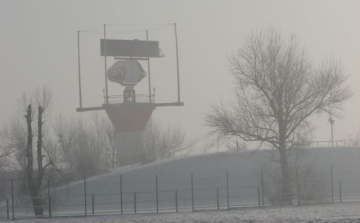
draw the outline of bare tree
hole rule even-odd
[[[87,177],[108,169],[111,166],[110,161],[106,159],[106,154],[109,149],[109,145],[107,142],[106,129],[102,120],[97,114],[96,114],[91,117],[90,122],[86,122],[81,119],[74,119],[66,120],[61,117],[58,120],[55,127],[55,131],[59,139],[58,141],[62,150],[63,162],[67,164],[70,169],[77,173],[79,177]]]
[[[113,125],[110,121],[109,119],[103,119],[103,120],[105,127],[106,132],[107,142],[108,145],[106,146],[107,150],[107,157],[110,162],[111,166],[113,169],[117,167],[119,167],[119,161],[117,146],[117,133]]]
[[[150,120],[145,129],[143,136],[143,153],[142,151],[143,159],[143,163],[149,163],[158,160],[175,157],[176,156],[189,154],[197,143],[199,141],[196,139],[187,139],[185,133],[181,129],[177,127],[175,128],[171,127],[163,128],[156,123],[152,120]]]
[[[4,200],[9,192],[8,183],[4,178],[7,178],[7,172],[12,170],[12,157],[18,152],[17,149],[18,147],[15,145],[11,145],[12,143],[19,142],[19,141],[8,138],[9,134],[7,129],[3,129],[5,130],[0,131],[0,188],[2,188],[0,191],[0,201],[4,201]],[[24,140],[23,142],[22,140],[21,144],[25,144]]]
[[[248,146],[246,142],[242,141],[240,143],[237,139],[236,141],[232,141],[227,143],[226,146],[227,151],[234,152],[238,152],[246,150]]]
[[[28,103],[25,116],[27,129],[27,137],[26,160],[26,168],[25,168],[27,180],[26,183],[26,187],[31,197],[31,200],[33,204],[35,215],[43,215],[42,200],[39,196],[46,168],[54,164],[50,162],[44,165],[43,143],[45,130],[44,131],[43,125],[47,118],[47,114],[46,112],[51,104],[51,100],[52,96],[50,90],[45,87],[41,89],[37,87],[30,96],[23,94],[23,100],[24,106]],[[36,160],[34,159],[33,150],[33,137],[34,135],[32,125],[33,119],[37,114],[37,131],[36,138],[37,136],[36,151]],[[33,110],[32,106],[33,104],[37,106],[37,110]],[[35,168],[34,161],[37,165],[37,168]]]
[[[347,137],[348,139],[348,144],[351,146],[356,147],[360,147],[360,126],[357,130],[353,131],[353,133],[348,135]]]
[[[14,168],[14,166],[12,160],[13,158],[23,151],[25,151],[26,143],[26,131],[24,127],[18,121],[18,120],[13,119],[9,125],[5,125],[3,129],[0,133],[0,170],[10,170]]]
[[[3,145],[8,151],[7,155],[11,154],[9,163],[13,169],[20,170],[22,179],[18,181],[24,184],[20,186],[26,190],[22,192],[30,196],[34,209],[35,215],[43,215],[43,200],[39,197],[44,177],[48,168],[49,167],[54,165],[43,150],[44,146],[44,140],[47,135],[47,131],[44,125],[47,121],[49,117],[52,96],[50,90],[46,87],[41,88],[39,87],[29,93],[24,94],[19,101],[20,107],[25,114],[25,119],[17,117],[7,126],[4,127],[3,134]],[[33,128],[33,122],[36,121],[36,124]],[[36,142],[32,139],[36,136]]]
[[[2,165],[1,159],[7,158],[9,156],[15,152],[16,152],[16,147],[10,147],[7,145],[7,141],[8,141],[6,137],[6,133],[4,132],[0,132],[0,169],[5,165]]]
[[[161,134],[161,130],[159,125],[158,125],[151,119],[148,123],[144,131],[143,136],[143,137],[142,160],[143,164],[153,162],[157,160],[157,151],[159,140]]]
[[[57,178],[60,172],[57,166],[59,163],[56,143],[54,143],[53,136],[47,127],[49,127],[51,102],[52,98],[51,91],[46,87],[39,87],[23,95],[18,101],[19,103],[20,113],[11,118],[9,123],[3,126],[1,133],[1,138],[0,147],[6,152],[5,163],[5,170],[16,171],[18,179],[15,181],[15,192],[20,196],[30,197],[30,199],[24,199],[20,201],[24,205],[32,205],[35,215],[43,215],[43,209],[46,199],[42,198],[44,178],[51,179]],[[3,164],[3,158],[0,163]]]
[[[236,82],[235,101],[227,106],[223,103],[213,105],[206,117],[206,125],[212,127],[212,133],[217,135],[219,139],[226,137],[236,137],[248,142],[258,142],[270,146],[278,151],[281,170],[281,202],[288,203],[292,200],[290,181],[290,169],[288,159],[289,154],[292,150],[306,146],[309,141],[311,130],[309,120],[313,115],[328,112],[336,115],[344,101],[348,99],[352,93],[345,84],[347,79],[338,63],[331,61],[324,62],[317,68],[313,68],[311,63],[304,50],[300,46],[294,35],[290,36],[288,40],[284,40],[279,31],[273,29],[268,31],[255,32],[248,36],[243,47],[229,59],[231,72]]]
[[[56,136],[61,149],[61,154],[62,162],[66,164],[63,168],[68,168],[73,169],[73,163],[74,165],[73,158],[71,152],[74,141],[75,135],[75,130],[72,126],[76,124],[73,124],[78,122],[74,119],[69,122],[61,115],[60,115],[57,120],[56,120],[54,129],[55,131]]]

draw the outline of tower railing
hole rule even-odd
[[[149,97],[149,94],[136,94],[136,102],[139,103],[155,103],[155,94],[154,94]],[[120,94],[122,95],[109,95],[108,100],[109,104],[117,104],[124,103],[124,95]],[[104,97],[104,102],[105,104],[106,100]],[[151,97],[151,101],[150,100]]]

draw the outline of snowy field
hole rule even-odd
[[[88,214],[91,209],[91,194],[95,195],[95,212],[110,211],[119,211],[120,207],[120,176],[122,176],[123,210],[129,213],[134,212],[134,191],[136,194],[138,212],[156,212],[156,175],[158,180],[158,188],[159,208],[164,211],[175,212],[175,191],[178,190],[178,205],[180,209],[191,209],[191,174],[193,174],[193,182],[195,205],[195,209],[206,207],[210,209],[216,209],[217,201],[217,188],[219,188],[219,206],[223,208],[227,206],[226,192],[227,182],[226,172],[228,172],[229,196],[230,206],[258,205],[258,187],[261,183],[261,177],[260,168],[265,165],[268,169],[271,154],[266,151],[259,151],[255,153],[249,151],[240,153],[223,153],[207,154],[171,160],[131,168],[127,167],[118,169],[110,173],[87,179],[87,198]],[[335,201],[339,201],[339,181],[342,181],[342,200],[352,201],[360,198],[360,162],[360,148],[333,148],[318,148],[308,149],[302,160],[307,163],[314,162],[319,175],[323,177],[327,186],[324,190],[326,198],[323,202],[331,202],[330,181],[330,166],[333,165],[334,197]],[[83,180],[72,184],[65,190],[57,192],[58,202],[58,208],[53,211],[55,215],[65,213],[77,209],[81,215],[84,209],[84,185]]]
[[[335,204],[317,205],[294,207],[296,206],[286,207],[275,207],[259,209],[255,208],[247,209],[238,209],[229,211],[223,210],[219,211],[195,212],[160,214],[115,215],[88,217],[79,217],[73,218],[69,217],[46,219],[35,219],[15,220],[15,222],[28,223],[33,222],[46,223],[44,222],[57,223],[83,223],[81,222],[92,223],[98,222],[105,223],[140,223],[157,222],[161,223],[170,222],[174,223],[187,222],[195,222],[199,223],[214,222],[218,223],[222,222],[255,223],[259,222],[264,223],[277,223],[281,222],[300,223],[356,223],[360,222],[360,203],[344,203],[342,204]]]
[[[74,182],[62,188],[58,188],[51,193],[52,199],[52,216],[84,215],[86,198],[87,215],[92,215],[92,202],[94,206],[95,216],[115,214],[110,216],[81,218],[61,218],[62,222],[69,222],[89,220],[91,222],[118,222],[118,217],[123,222],[230,222],[246,222],[238,220],[243,216],[248,220],[254,219],[258,222],[269,222],[267,216],[286,220],[299,218],[304,220],[336,218],[352,218],[360,206],[356,204],[302,207],[297,210],[293,207],[283,208],[248,209],[239,211],[222,212],[216,211],[218,204],[221,209],[227,209],[227,180],[229,189],[229,204],[231,209],[241,206],[259,206],[259,187],[261,183],[260,167],[269,168],[270,153],[266,151],[259,151],[255,153],[248,151],[239,153],[217,153],[200,155],[164,161],[141,166],[132,166],[119,168],[109,173],[86,179],[86,191],[84,181]],[[360,202],[360,148],[332,147],[334,148],[313,148],[303,155],[304,162],[314,162],[319,177],[323,178],[326,185],[322,202],[331,202],[331,175],[330,166],[333,166],[333,197],[335,202],[339,202],[341,197],[344,202],[356,201]],[[15,218],[32,218],[33,214],[30,204],[24,204],[23,199],[15,199]],[[0,220],[6,220],[6,204],[4,200],[0,205]],[[158,207],[161,215],[155,215],[157,207],[156,187],[158,190]],[[194,207],[197,213],[192,213],[192,186],[193,184]],[[183,214],[170,214],[176,210],[176,205]],[[121,208],[127,214],[123,216],[119,215]],[[270,203],[266,197],[264,201],[266,206]],[[45,215],[49,214],[46,206],[44,206]],[[340,180],[342,189],[340,196],[339,184]],[[138,215],[133,215],[136,209]],[[339,206],[339,212],[335,208]],[[213,216],[207,220],[207,216]]]

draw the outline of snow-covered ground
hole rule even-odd
[[[216,216],[234,212],[211,212],[217,208],[217,191],[218,187],[219,205],[222,209],[227,208],[227,180],[226,173],[228,173],[229,193],[229,203],[231,207],[249,205],[258,206],[258,189],[261,184],[261,175],[260,171],[261,167],[270,168],[269,163],[272,155],[267,151],[259,151],[255,153],[247,151],[239,153],[223,153],[207,154],[164,161],[142,166],[123,167],[106,174],[92,177],[86,180],[86,202],[87,214],[91,216],[92,208],[92,195],[94,195],[94,205],[95,215],[105,214],[105,212],[120,212],[122,203],[123,212],[129,213],[123,219],[140,218],[144,216],[157,219],[157,215],[131,215],[135,210],[135,205],[138,213],[156,213],[156,175],[158,188],[159,212],[175,212],[176,205],[186,214],[163,214],[164,218],[182,218],[181,216],[194,216],[194,218],[200,218],[209,214]],[[360,148],[334,148],[313,148],[303,155],[305,162],[315,162],[318,177],[324,178],[326,186],[323,190],[325,203],[331,201],[330,165],[333,165],[333,185],[334,199],[337,203],[340,198],[339,181],[342,181],[342,201],[360,201]],[[53,216],[66,215],[83,215],[85,211],[85,192],[84,181],[78,181],[52,192],[52,210]],[[29,217],[34,216],[30,205],[26,205],[15,199],[15,217]],[[210,212],[198,213],[194,214],[190,212],[192,208],[191,175],[193,175],[194,202],[195,210],[205,208]],[[246,210],[250,218],[258,212],[264,214],[258,216],[265,216],[263,221],[267,222],[267,215],[272,212],[260,210]],[[6,219],[6,206],[4,202],[0,207],[0,220]],[[294,210],[290,216],[297,216],[297,209],[286,208],[278,210]],[[228,216],[235,218],[242,213],[237,211]],[[299,207],[304,213],[313,208]],[[174,220],[168,219],[163,222],[177,222]],[[325,212],[320,205],[319,212]],[[45,206],[45,215],[49,212]],[[266,196],[265,203],[269,203]],[[178,203],[176,203],[176,191]],[[329,211],[332,215],[335,211]],[[136,205],[134,201],[136,195]],[[222,222],[219,218],[217,222]],[[110,218],[118,218],[114,216]]]
[[[175,191],[178,192],[178,207],[191,209],[191,174],[193,174],[194,201],[195,209],[206,207],[216,208],[217,202],[217,188],[219,188],[219,207],[227,207],[226,191],[227,183],[226,171],[228,174],[230,206],[253,205],[258,205],[258,188],[261,184],[261,175],[260,170],[265,164],[265,168],[269,168],[269,164],[272,155],[267,151],[259,151],[255,153],[248,151],[240,153],[223,153],[207,154],[159,162],[147,165],[128,168],[120,168],[108,174],[92,177],[87,180],[87,195],[88,213],[91,209],[91,194],[95,195],[95,211],[120,211],[120,176],[122,176],[123,210],[130,212],[134,212],[134,195],[136,191],[137,206],[138,212],[147,211],[156,212],[156,175],[158,180],[158,188],[159,208],[175,212]],[[326,197],[324,201],[331,201],[330,182],[330,166],[333,165],[334,199],[339,201],[339,181],[342,181],[342,200],[349,200],[360,197],[360,161],[360,149],[356,148],[332,147],[334,148],[318,148],[308,149],[306,153],[302,155],[302,161],[309,163],[314,162],[319,175],[323,177],[327,186],[324,190]],[[64,191],[58,191],[56,196],[62,199],[58,199],[58,208],[53,211],[55,215],[77,209],[81,215],[84,209],[84,182],[80,181],[72,184]]]
[[[297,207],[293,206],[285,207],[279,207],[242,209],[213,211],[177,213],[159,214],[136,214],[99,216],[79,217],[61,217],[49,219],[33,219],[15,220],[15,222],[27,223],[34,222],[43,223],[47,222],[52,223],[93,223],[97,222],[106,223],[143,223],[154,222],[163,223],[167,222],[178,223],[188,222],[207,223],[233,222],[242,223],[279,223],[283,222],[298,223],[360,223],[360,203],[343,203],[341,204],[330,204],[303,206]]]

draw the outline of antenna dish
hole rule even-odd
[[[109,68],[107,73],[109,81],[121,84],[123,86],[133,86],[137,84],[139,82],[146,76],[146,72],[143,69],[140,63],[136,60],[125,60],[121,61],[118,61]]]

